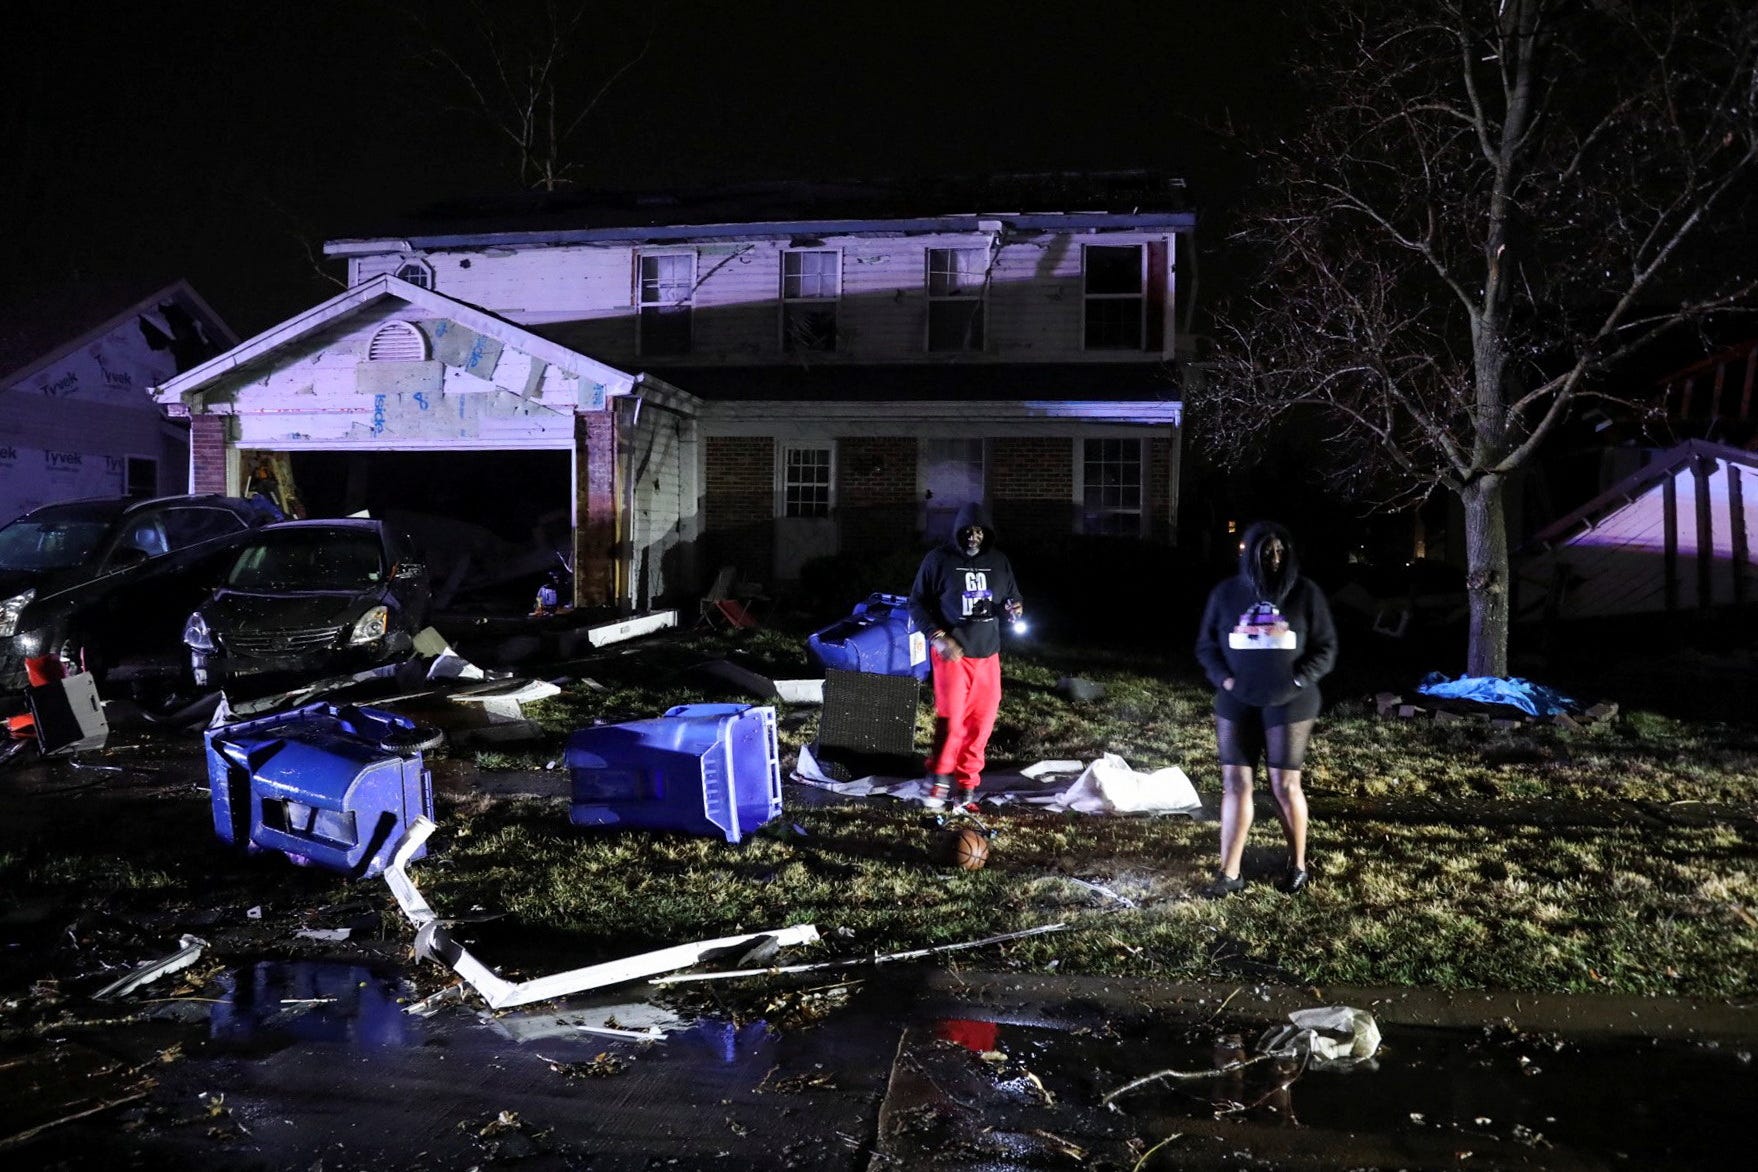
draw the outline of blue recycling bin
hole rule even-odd
[[[722,837],[733,844],[782,813],[780,764],[774,708],[731,704],[697,704],[672,707],[660,718],[583,728],[571,734],[564,749],[572,790],[570,821],[581,826],[625,825]]]
[[[220,841],[254,852],[277,851],[299,864],[311,864],[356,877],[377,876],[390,861],[396,842],[417,816],[433,817],[432,777],[415,745],[422,737],[413,720],[374,708],[320,703],[211,729],[205,734],[214,826]],[[424,844],[413,857],[425,855]]]
[[[847,617],[811,635],[806,642],[808,655],[822,668],[927,679],[931,671],[925,633],[916,627],[905,596],[874,593]]]

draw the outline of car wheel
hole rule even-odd
[[[386,733],[379,741],[379,747],[388,752],[402,753],[416,751],[425,752],[440,748],[445,744],[444,734],[438,729],[431,726],[417,725],[410,729],[396,728]]]

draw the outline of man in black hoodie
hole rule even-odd
[[[1009,558],[990,547],[991,528],[980,504],[968,503],[957,511],[950,541],[930,551],[922,562],[910,594],[910,611],[919,629],[928,632],[937,719],[933,747],[926,763],[931,782],[925,805],[943,809],[949,798],[964,806],[974,799],[1001,696],[1000,651],[1002,621],[1015,622],[1024,614]]]
[[[1305,853],[1307,807],[1300,782],[1306,746],[1321,705],[1317,683],[1334,665],[1337,641],[1328,603],[1316,585],[1299,575],[1291,535],[1280,525],[1262,522],[1249,527],[1241,544],[1239,573],[1216,586],[1209,597],[1196,642],[1196,656],[1216,690],[1214,707],[1224,790],[1221,811],[1221,867],[1204,893],[1218,897],[1242,890],[1241,859],[1253,816],[1253,781],[1257,760],[1265,758],[1289,852],[1288,869],[1280,885],[1285,892],[1299,892],[1308,882]]]

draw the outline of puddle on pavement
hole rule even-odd
[[[1602,1166],[1713,1166],[1741,1144],[1747,1131],[1754,1059],[1751,1045],[1621,1038],[1585,1040],[1478,1030],[1383,1026],[1382,1048],[1372,1062],[1350,1070],[1303,1070],[1293,1061],[1261,1061],[1218,1077],[1166,1079],[1122,1096],[1116,1104],[1144,1138],[1184,1131],[1221,1147],[1251,1149],[1251,1138],[1294,1128],[1325,1136],[1374,1137],[1358,1153],[1364,1166],[1378,1166],[1376,1154],[1405,1153],[1423,1167],[1423,1154],[1476,1152],[1475,1166]],[[914,1051],[965,1052],[965,1071],[982,1067],[996,1103],[1046,1101],[1088,1108],[1137,1077],[1164,1070],[1203,1074],[1250,1057],[1262,1028],[1140,1022],[1073,1034],[1052,1028],[952,1019],[936,1022]],[[1115,1119],[1072,1109],[1064,1134],[1096,1136],[1114,1129]],[[1300,1145],[1276,1142],[1277,1158],[1293,1159]],[[1204,1140],[1192,1138],[1180,1155],[1200,1154]],[[991,1121],[1005,1134],[1005,1106]],[[934,1076],[950,1092],[944,1069]]]
[[[915,1169],[1066,1165],[1077,1149],[1088,1167],[1435,1167],[1469,1157],[1470,1167],[1716,1167],[1744,1138],[1753,1072],[1751,1046],[1381,1025],[1383,1044],[1372,1069],[1306,1072],[1264,1061],[1223,1077],[1154,1083],[1103,1107],[1105,1095],[1155,1070],[1207,1071],[1251,1052],[1264,1023],[1108,1013],[1090,1004],[1012,1022],[927,1014],[908,980],[877,982],[807,1030],[712,1015],[691,1018],[653,1044],[576,1030],[585,998],[502,1017],[493,1027],[454,1005],[427,1019],[403,1012],[413,992],[396,970],[344,963],[261,961],[227,971],[206,1016],[206,1041],[158,1070],[152,1107],[97,1116],[47,1136],[40,1152],[136,1152],[144,1142],[187,1167],[230,1167],[246,1155],[266,1167],[302,1167],[342,1146],[359,1166],[450,1165],[514,1151],[492,1125],[503,1114],[522,1121],[519,1142],[563,1165],[591,1153],[594,1168],[644,1168],[646,1156],[664,1151],[688,1167],[856,1169],[872,1155]],[[218,1124],[186,1126],[200,1104],[212,1104]],[[1182,1137],[1146,1162],[1144,1151],[1174,1133]],[[397,1137],[422,1135],[414,1150]]]
[[[405,1046],[418,1042],[419,1022],[403,1011],[411,993],[402,981],[357,964],[263,961],[232,970],[218,978],[220,993],[208,1016],[211,1040],[235,1044],[267,1044],[296,1041],[336,1044],[365,1048]]]

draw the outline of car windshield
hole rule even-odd
[[[243,589],[296,590],[351,590],[370,586],[384,580],[380,543],[374,535],[355,531],[324,529],[301,529],[277,532],[265,531],[239,554],[227,578],[227,585]]]
[[[114,512],[69,507],[64,509],[40,510],[16,520],[0,529],[0,568],[16,570],[54,570],[69,569],[87,562],[99,547],[115,520]]]

